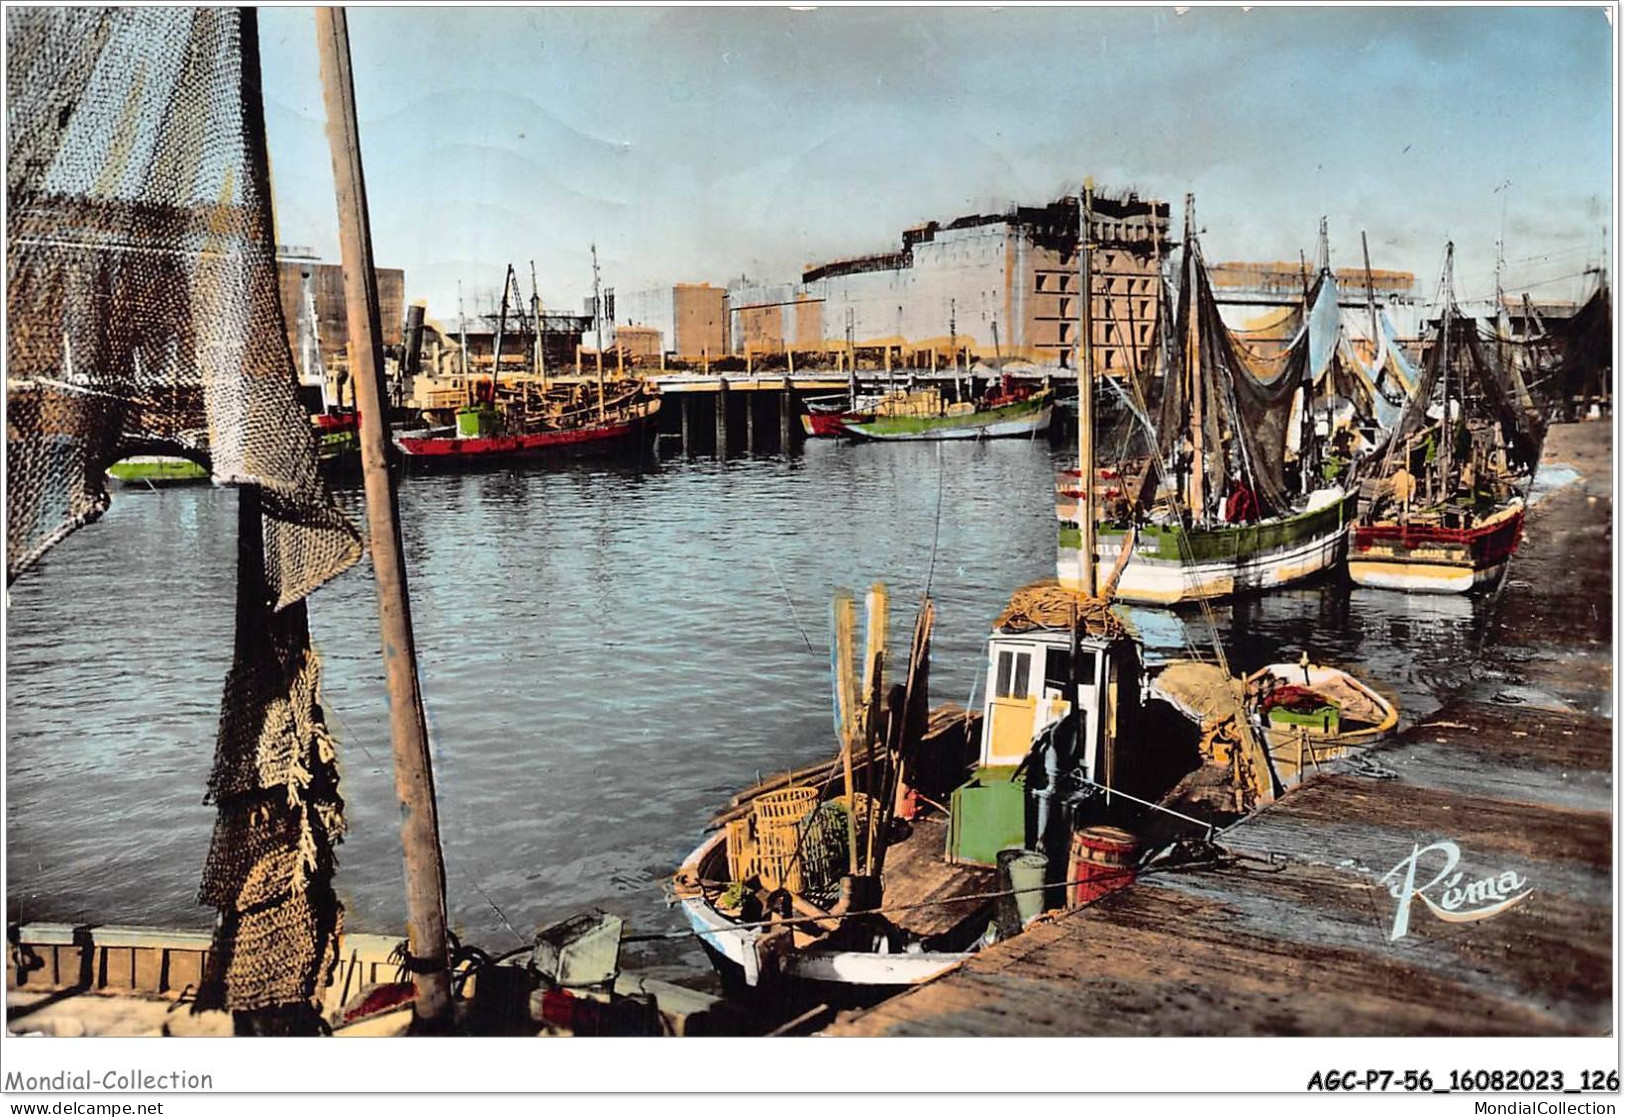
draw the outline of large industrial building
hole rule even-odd
[[[707,283],[680,283],[673,286],[621,294],[616,302],[606,301],[606,309],[614,322],[616,342],[626,348],[629,355],[642,355],[650,349],[649,330],[660,335],[655,355],[662,351],[682,361],[700,361],[706,358],[718,358],[729,352],[727,290]]]
[[[731,285],[728,292],[729,335],[735,355],[757,356],[783,353],[834,354],[846,348],[883,349],[894,363],[917,366],[961,360],[1019,360],[1042,366],[1071,367],[1078,340],[1078,198],[1066,197],[1044,206],[1014,206],[1004,213],[964,216],[946,223],[930,222],[905,230],[898,250],[809,266],[798,283]],[[1146,360],[1158,312],[1161,258],[1169,251],[1169,204],[1128,194],[1097,194],[1093,199],[1091,273],[1096,368],[1113,375]]]
[[[311,286],[315,308],[319,341],[325,358],[343,357],[348,341],[348,326],[342,265],[320,261],[310,249],[279,246],[277,256],[279,295],[290,348],[296,354],[300,352],[299,322],[307,283]],[[403,269],[376,268],[380,307],[381,344],[393,347],[402,343],[405,308],[405,282]]]

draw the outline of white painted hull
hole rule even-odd
[[[847,433],[853,437],[865,440],[895,442],[916,441],[973,440],[1030,436],[1045,432],[1049,427],[1053,413],[1053,405],[1047,405],[1035,413],[976,426],[946,427],[922,431],[896,432],[880,432],[867,429],[867,424],[852,422],[844,424]]]
[[[790,953],[779,959],[780,976],[796,980],[874,987],[901,987],[925,982],[972,956],[967,952],[930,952],[883,954],[874,952],[811,950]],[[742,971],[747,985],[756,986],[762,981],[756,948],[761,932],[755,928],[739,928],[700,899],[684,899],[681,906],[695,932],[716,954]]]
[[[1240,559],[1223,559],[1189,564],[1136,554],[1129,559],[1117,587],[1115,598],[1134,603],[1166,605],[1278,588],[1300,582],[1341,562],[1347,531],[1346,525],[1327,535]],[[1129,536],[1103,540],[1098,550],[1097,569],[1113,569]],[[1081,577],[1077,559],[1065,557],[1058,563],[1058,576],[1064,584],[1079,584]]]
[[[1406,528],[1390,524],[1355,527],[1349,550],[1349,576],[1356,585],[1414,593],[1443,594],[1464,594],[1499,579],[1514,555],[1521,538],[1525,512],[1523,500],[1517,499],[1470,530],[1449,530],[1425,527]]]
[[[966,952],[908,952],[885,954],[876,952],[820,950],[816,948],[786,953],[776,960],[781,979],[871,987],[903,987],[929,980],[972,956]],[[679,889],[679,903],[692,929],[722,963],[739,968],[747,986],[755,987],[763,982],[758,945],[763,930],[753,927],[741,927],[706,901],[702,894],[684,893]],[[678,873],[698,876],[699,868],[721,840],[720,833],[707,840],[689,856]]]
[[[1351,559],[1348,564],[1349,576],[1355,585],[1415,593],[1466,594],[1480,586],[1491,583],[1500,577],[1510,558],[1478,570],[1463,566],[1455,567],[1427,564],[1402,564],[1382,562],[1362,562]]]

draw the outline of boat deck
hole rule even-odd
[[[946,820],[939,815],[915,819],[909,837],[888,847],[883,875],[884,905],[895,925],[924,939],[947,934],[992,903],[986,900],[955,900],[961,897],[994,891],[996,869],[947,863],[944,859],[946,844]],[[923,907],[912,907],[929,901],[939,901]]]

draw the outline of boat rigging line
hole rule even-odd
[[[933,532],[933,541],[924,593],[929,598],[933,582],[940,535],[941,514],[944,484],[942,446],[942,441],[936,443],[937,471],[937,493]]]
[[[767,553],[769,565],[782,592],[790,612],[793,621],[801,634],[808,651],[814,655],[818,654],[811,641],[805,628],[800,621],[790,594],[779,572],[771,550]]]

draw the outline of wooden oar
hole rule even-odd
[[[857,732],[857,680],[853,662],[855,633],[855,603],[849,591],[839,590],[834,601],[834,639],[832,643],[832,669],[835,684],[837,724],[844,778],[844,789],[848,805],[847,816],[849,870],[852,875],[858,874],[858,851],[854,807],[853,748]]]
[[[882,705],[885,649],[887,634],[888,598],[885,586],[877,581],[870,589],[866,602],[867,621],[865,645],[864,714],[861,730],[864,742],[867,765],[865,784],[866,792],[871,801],[865,820],[863,868],[867,872],[872,871],[874,840],[874,824],[878,821],[877,774],[875,767],[875,739],[879,731]],[[850,800],[854,813],[858,804]]]

